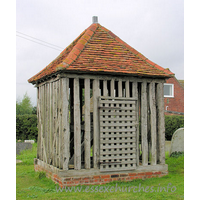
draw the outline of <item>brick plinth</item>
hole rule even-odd
[[[164,176],[168,174],[168,172],[166,171],[160,172],[162,171],[146,172],[124,173],[112,174],[104,174],[87,176],[73,177],[60,177],[56,174],[51,172],[51,171],[46,169],[43,167],[39,165],[35,164],[34,167],[35,171],[42,171],[46,172],[46,176],[49,178],[50,178],[61,187],[65,187],[66,186],[68,187],[80,185],[94,185],[98,184],[100,185],[114,181],[131,181],[135,179],[143,179],[156,177],[160,177]]]

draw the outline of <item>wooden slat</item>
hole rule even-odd
[[[129,97],[130,98],[122,97],[116,97],[112,98],[114,97],[109,97],[101,96],[101,100],[103,101],[104,99],[109,100],[113,100],[114,98],[115,101],[119,101],[123,102],[126,101],[124,102],[129,101],[137,101],[137,98],[133,98]]]
[[[50,115],[49,113],[50,121],[49,127],[50,131],[49,129],[50,139],[49,152],[50,156],[49,154],[50,162],[51,166],[52,164],[52,160],[53,160],[52,156],[53,146],[53,83],[51,83],[53,82],[49,83],[50,91],[49,89],[50,95],[49,93],[50,97],[49,96],[50,100],[49,98],[50,102],[49,104],[50,108]]]
[[[46,163],[48,163],[48,114],[47,101],[48,89],[48,85],[46,82],[45,87],[45,92],[44,90],[45,99],[44,97],[45,103],[44,111],[45,109],[44,115],[45,131],[44,139],[46,152]]]
[[[53,150],[52,155],[53,153],[52,157],[53,155],[53,166],[57,167],[57,160],[56,147],[56,143],[57,127],[57,82],[53,82],[53,116],[54,120],[53,129]]]
[[[129,82],[129,80],[127,80],[125,84],[126,89],[125,87],[126,94],[126,97],[129,98],[130,96]]]
[[[100,143],[100,158],[101,156],[102,155],[103,155],[101,147],[101,140]],[[109,107],[109,104],[104,104],[104,107],[107,107],[105,108]],[[108,116],[104,116],[104,120],[107,120],[108,118]],[[106,94],[102,94],[107,97],[108,96],[108,92],[107,94],[105,93]],[[103,138],[107,141],[108,141],[109,138]],[[108,128],[109,127],[105,127],[106,131]],[[104,87],[106,87],[105,91],[107,89],[108,91],[107,86]],[[100,134],[100,138],[102,136],[101,132]],[[108,112],[108,110],[105,110],[105,112]],[[106,82],[107,82],[107,81],[106,80]],[[101,103],[101,105],[102,105],[102,104]],[[101,162],[101,159],[100,160]],[[101,169],[101,166],[100,167]]]
[[[114,121],[118,123],[119,121],[123,121],[122,120],[121,118],[110,118],[106,119],[101,116],[100,117],[100,121],[104,121],[107,120],[107,121],[112,123]],[[129,121],[134,121],[134,124],[136,119],[137,119],[134,115],[132,118],[128,118],[126,119],[127,123]]]
[[[159,160],[160,164],[165,164],[165,124],[164,107],[164,94],[163,83],[158,83],[157,86],[157,101],[156,99],[157,104],[158,114],[157,118],[158,122],[158,131],[159,149]]]
[[[73,104],[74,100],[73,85],[73,81],[70,81],[70,124],[73,125],[74,123],[74,113]]]
[[[110,149],[124,148],[128,148],[132,147],[132,148],[136,147],[135,142],[134,144],[130,144],[124,145],[126,144],[122,145],[118,145],[110,146],[112,145],[108,146],[104,146],[100,149],[107,149],[112,150]],[[112,152],[112,153],[116,153],[114,152],[116,151]],[[127,141],[127,143],[128,143],[128,142]],[[111,151],[110,150],[110,152],[111,152]]]
[[[132,101],[127,101],[129,100],[125,101],[116,100],[118,101],[109,102],[111,101],[109,100],[101,100],[101,103],[104,104],[104,103],[109,104],[109,103],[112,104],[128,104],[126,105],[131,104],[134,102]]]
[[[118,83],[118,96],[121,97],[122,97],[122,80],[119,80]]]
[[[122,110],[120,111],[126,110],[124,111],[130,110],[134,111],[137,110],[133,107],[126,107],[122,108],[118,106],[115,107],[114,104],[110,103],[110,104],[114,106],[112,107],[107,107],[99,106],[99,109],[103,110],[107,109],[105,110]]]
[[[103,160],[108,158],[111,159],[115,159],[119,158],[117,159],[121,159],[124,157],[121,156],[116,158],[116,155],[114,158],[109,157],[107,156],[111,154],[110,151],[105,152],[102,150],[100,151],[102,155],[103,155],[105,156],[100,156],[100,160]],[[123,154],[127,153],[127,150],[117,150],[113,152],[116,154]],[[136,155],[136,150],[134,147],[132,151],[131,149],[131,153],[133,153],[130,158],[136,158],[136,157],[135,153]]]
[[[49,131],[49,123],[50,125],[49,118],[49,110],[50,112],[49,103],[49,83],[47,83],[46,86],[46,120],[45,118],[46,122],[46,144],[47,158],[47,162],[49,165],[50,161],[49,156],[50,152],[49,149],[50,143],[49,145],[50,140]]]
[[[85,96],[84,94],[85,98],[85,130],[84,141],[85,157],[85,169],[90,169],[90,79],[86,79],[84,80],[85,92]]]
[[[148,151],[147,134],[147,83],[145,82],[142,83],[141,98],[141,130],[142,146],[142,164],[143,166],[148,165]]]
[[[125,138],[134,137],[136,136],[136,133],[134,131],[130,132],[132,131],[125,133],[127,134],[123,134],[121,133],[120,135],[120,132],[115,133],[117,134],[112,135],[108,135],[108,134],[100,136],[100,141],[104,141],[103,138],[122,138],[127,137]]]
[[[100,127],[100,131],[105,132],[109,132],[116,131],[116,129],[112,128],[114,129],[103,129],[103,127]],[[126,129],[119,129],[121,130],[117,132],[131,132],[136,130],[134,128],[130,129],[124,128]]]
[[[127,115],[132,116],[136,115],[136,112],[132,111],[134,112],[129,112],[131,111],[127,112],[119,112],[121,113],[113,112],[103,112],[103,114],[101,115],[105,116],[109,115],[108,116],[110,115],[119,116],[129,116]]]
[[[110,164],[109,161],[106,161],[109,163],[103,163],[102,161],[101,165],[113,165],[120,164],[120,162],[116,161],[116,164],[113,160],[113,164],[112,161]],[[121,163],[125,164],[129,164],[136,163],[136,159],[134,159],[130,161],[124,161]],[[117,159],[121,158],[119,157],[115,158]],[[107,160],[109,160],[108,158]],[[105,158],[105,160],[106,160],[106,159]]]
[[[147,141],[148,147],[147,145],[148,153],[148,163],[152,162],[151,161],[151,137],[150,139],[151,135],[150,137],[151,133],[150,134],[151,130],[150,117],[150,110],[149,95],[149,85],[151,84],[147,83]]]
[[[107,80],[104,80],[103,83],[103,96],[108,96],[108,91],[107,84]]]
[[[135,111],[136,111],[136,110],[135,106],[131,107],[130,108],[130,104],[127,104],[127,107],[119,107],[119,104],[117,103],[110,103],[110,108],[107,104],[107,107],[103,106],[101,106],[97,107],[101,110],[99,111],[103,111],[104,113],[105,109],[108,113],[110,109],[110,111],[116,111],[114,112],[118,111],[118,113],[125,112],[129,111],[127,112]],[[117,106],[114,105],[117,104]]]
[[[133,126],[138,125],[138,123],[104,123],[99,126],[101,127],[116,127],[121,126],[119,127]]]
[[[151,165],[156,165],[157,160],[156,149],[156,107],[155,90],[155,84],[153,81],[151,84],[150,82],[149,91],[150,102],[150,106],[151,120],[150,118],[151,124],[151,144],[152,142],[151,147]]]
[[[42,124],[43,126],[42,131],[43,129],[42,136],[42,145],[43,157],[43,161],[46,162],[45,156],[46,157],[45,145],[44,141],[45,135],[45,85],[43,85],[42,90]]]
[[[136,157],[136,161],[138,167],[139,165],[139,157],[140,153],[139,146],[139,127],[137,127],[136,140],[136,151],[137,149]],[[137,98],[138,100],[138,86],[137,88],[138,83],[137,82],[133,82],[132,85],[132,94],[133,98]],[[136,103],[136,108],[137,118],[137,122],[139,122],[139,99]]]
[[[59,118],[60,120],[59,111],[59,103],[60,99],[59,90],[60,89],[59,86],[59,81],[58,79],[56,86],[57,100],[56,98],[57,104],[57,117],[56,132],[56,167],[60,168],[59,167],[59,159],[60,153],[59,155],[60,150],[59,141],[59,128],[60,122]]]
[[[99,140],[103,143],[101,144],[105,144],[110,143],[108,144],[117,143],[127,143],[127,139],[122,140],[124,139],[120,140],[105,140],[101,139]],[[124,138],[129,138],[127,136],[123,135],[123,136],[120,137]],[[133,139],[130,141],[137,142],[135,141],[137,140]],[[130,136],[133,137],[134,137],[134,135]],[[115,138],[117,138],[116,136]]]
[[[46,95],[45,91],[46,89],[46,85],[43,85],[43,99],[42,97],[43,101],[42,110],[43,120],[42,125],[43,123],[43,131],[42,138],[43,154],[43,161],[46,162],[47,162],[46,149],[46,143],[45,139],[46,133],[46,118],[45,120],[46,116],[46,111],[45,107],[46,101]]]
[[[79,170],[81,169],[81,132],[80,115],[80,103],[79,86],[79,80],[80,79],[76,78],[74,80],[74,156],[74,169]]]
[[[98,107],[99,88],[99,80],[95,79],[94,81],[93,79],[93,164],[94,168],[98,168],[99,166],[99,126]]]
[[[45,139],[44,141],[45,133],[45,121],[44,123],[45,119],[45,85],[43,85],[42,88],[42,98],[41,96],[42,102],[41,110],[42,120],[42,135],[41,139],[42,147],[42,159],[45,163],[46,161],[46,151],[45,146],[46,148],[45,143]]]
[[[37,158],[41,160],[41,115],[40,111],[41,101],[40,103],[41,99],[40,101],[41,95],[41,91],[39,87],[37,87],[37,111],[38,127],[38,132],[37,147]]]
[[[69,78],[63,78],[62,81],[62,116],[62,122],[63,140],[63,144],[62,142],[63,148],[63,170],[68,170],[68,166],[70,154],[70,131],[69,114]]]
[[[42,113],[43,109],[42,107],[43,105],[43,86],[40,86],[40,108],[39,106],[40,110],[40,117],[41,121],[40,119],[41,126],[39,127],[41,127],[40,136],[40,146],[41,144],[40,151],[40,158],[43,162],[43,146],[42,142],[43,134],[43,111]]]
[[[114,88],[115,90],[114,86],[115,80],[113,79],[111,79],[111,83],[110,87],[111,93],[111,97],[114,97]]]
[[[63,100],[62,93],[62,79],[60,79],[59,82],[59,95],[58,102],[59,100],[58,104],[59,108],[58,106],[59,116],[59,152],[58,150],[59,158],[59,168],[62,169],[63,165],[63,145],[64,147],[63,138],[62,123],[62,102],[63,104],[62,98]]]

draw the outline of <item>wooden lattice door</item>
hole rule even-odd
[[[100,124],[100,171],[113,171],[130,170],[136,168],[136,137],[138,121],[138,117],[137,112],[138,112],[137,105],[137,100],[130,98],[123,98],[115,97],[117,98],[105,97],[100,97],[99,100]]]

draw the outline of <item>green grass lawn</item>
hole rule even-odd
[[[159,178],[154,178],[143,180],[134,180],[130,182],[114,182],[103,185],[101,185],[101,190],[97,192],[100,186],[96,185],[91,188],[93,186],[82,186],[82,191],[80,193],[79,191],[75,192],[73,187],[72,192],[61,191],[57,192],[56,187],[52,180],[45,177],[44,173],[34,171],[33,159],[36,157],[37,144],[34,144],[32,150],[28,150],[24,151],[16,158],[24,162],[16,164],[16,195],[17,199],[51,199],[49,200],[66,199],[107,199],[111,200],[120,199],[159,199],[184,199],[184,156],[182,155],[177,158],[166,156],[166,164],[168,164],[169,172],[167,176]],[[119,187],[124,191],[119,191],[115,192],[116,184]],[[133,187],[138,186],[133,192]],[[170,187],[167,193],[167,186],[171,186]],[[154,193],[153,191],[149,188],[154,188]],[[162,192],[160,192],[160,188],[163,188]],[[138,191],[140,187],[140,192]],[[109,192],[110,190],[114,192]],[[127,189],[130,188],[130,191]],[[106,191],[105,186],[107,189]]]

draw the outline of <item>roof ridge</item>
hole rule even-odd
[[[141,53],[129,45],[121,39],[111,31],[100,25],[101,30],[102,29],[110,36],[116,41],[123,45],[123,46],[136,56],[143,60],[143,61],[147,62],[147,64],[152,66],[160,71],[164,72],[164,73],[169,75],[173,75],[175,74],[170,71],[166,69],[151,61]]]
[[[183,80],[179,80],[174,76],[175,79],[182,88],[184,89],[184,78]],[[180,81],[183,81],[183,85],[182,85]]]
[[[87,28],[84,33],[79,39],[76,44],[65,59],[64,59],[62,63],[61,63],[56,67],[56,71],[58,71],[63,70],[67,68],[77,60],[81,53],[84,49],[95,33],[99,26],[99,24],[94,23]]]

